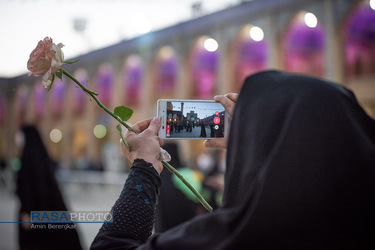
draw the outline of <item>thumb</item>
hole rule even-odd
[[[223,138],[217,138],[206,140],[204,142],[204,146],[208,148],[217,148],[226,149],[227,147],[227,138],[225,137],[221,137]]]
[[[161,122],[159,117],[156,117],[152,119],[148,128],[148,130],[151,130],[154,134],[158,134],[159,128],[160,130]]]

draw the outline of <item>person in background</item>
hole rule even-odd
[[[224,189],[224,184],[225,162],[225,150],[216,149],[212,150],[211,148],[211,153],[213,160],[213,165],[211,169],[205,174],[203,182],[203,188],[209,193],[209,197],[207,200],[214,209],[218,208],[221,204],[222,200],[222,196]]]
[[[157,136],[161,119],[155,118],[136,123],[133,128],[141,133],[126,132],[125,137],[130,147],[130,152],[122,146],[124,154],[133,164],[122,193],[113,208],[113,223],[105,223],[91,245],[92,249],[269,249],[375,249],[375,121],[366,114],[351,91],[340,85],[319,78],[277,71],[265,71],[246,78],[235,105],[228,143],[223,139],[204,141],[206,147],[214,146],[227,147],[226,171],[222,206],[212,212],[197,216],[190,220],[163,233],[151,236],[154,217],[154,210],[161,183],[159,175],[164,168],[160,160],[160,146],[164,142]],[[230,95],[214,97],[226,107],[233,101]],[[134,185],[144,185],[143,191],[134,190]]]
[[[158,203],[156,207],[155,226],[155,232],[163,232],[188,220],[194,217],[197,213],[198,207],[201,206],[198,200],[195,201],[187,196],[184,191],[179,188],[179,185],[176,185],[176,181],[173,174],[170,171],[166,170],[159,174],[162,182],[158,199]],[[177,143],[166,143],[163,147],[171,156],[170,164],[178,170],[184,169],[181,163],[179,153],[179,147]],[[193,170],[190,170],[192,174],[194,178]],[[184,174],[185,179],[188,177]],[[190,184],[193,182],[188,180]]]
[[[6,162],[5,158],[1,156],[0,157],[0,185],[1,187],[4,183],[4,186],[6,186],[6,177],[5,179],[7,165]]]
[[[202,121],[200,125],[201,127],[200,137],[207,137],[206,128],[205,130],[205,125]]]
[[[78,234],[75,228],[61,229],[49,229],[46,225],[44,228],[40,227],[32,228],[37,224],[25,223],[31,221],[30,214],[31,211],[67,211],[67,209],[54,174],[56,163],[50,158],[39,133],[36,127],[32,125],[25,125],[17,135],[17,140],[21,147],[22,145],[21,166],[17,176],[17,182],[16,193],[20,202],[19,221],[23,223],[19,223],[19,246],[21,250],[26,249],[65,249],[82,249]]]

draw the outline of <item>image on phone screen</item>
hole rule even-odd
[[[219,103],[213,102],[181,101],[168,101],[166,107],[166,121],[165,138],[193,138],[202,139],[224,137],[225,125],[225,108]]]

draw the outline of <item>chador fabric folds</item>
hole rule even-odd
[[[201,217],[161,235],[154,239],[154,247],[162,249],[312,249],[325,249],[370,248],[375,246],[375,122],[364,112],[351,92],[339,85],[311,77],[295,75],[274,71],[268,71],[251,76],[245,81],[235,108],[228,145],[227,160],[227,168],[223,206],[212,213]]]
[[[211,213],[199,216],[162,234],[153,235],[146,243],[133,244],[141,249],[375,249],[375,121],[365,113],[352,93],[341,85],[313,77],[276,71],[268,71],[256,74],[247,78],[240,92],[234,112],[228,143],[224,196],[222,206]],[[130,239],[122,241],[130,243]]]

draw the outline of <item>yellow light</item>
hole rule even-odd
[[[218,44],[216,40],[211,38],[207,38],[204,42],[204,47],[207,51],[212,52],[216,51],[218,48]]]
[[[315,28],[317,25],[318,21],[316,17],[313,13],[306,13],[304,17],[305,23],[308,27],[313,28]]]
[[[256,26],[253,26],[250,30],[250,37],[255,41],[262,41],[264,37],[264,33],[262,29]]]
[[[62,132],[58,129],[53,129],[50,133],[50,137],[51,141],[55,143],[59,143],[61,141],[62,137]]]
[[[162,59],[169,59],[173,57],[174,56],[174,52],[172,48],[169,46],[165,46],[161,48],[159,52]]]
[[[105,126],[101,124],[99,124],[95,126],[93,132],[96,138],[97,137],[99,139],[104,138],[107,132],[107,130]]]

